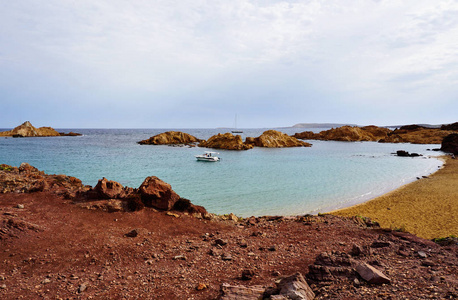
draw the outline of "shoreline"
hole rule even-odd
[[[381,188],[376,190],[372,190],[366,194],[360,195],[354,197],[349,200],[346,198],[340,202],[336,204],[321,208],[318,208],[311,212],[311,214],[326,213],[330,213],[355,207],[389,194],[422,178],[428,177],[436,173],[444,167],[446,162],[445,155],[440,156],[428,156],[427,159],[434,159],[442,163],[436,167],[431,167],[431,170],[426,170],[429,171],[419,174],[413,175],[408,178],[404,178],[400,184],[393,184],[384,186]]]
[[[329,214],[348,217],[357,216],[368,217],[380,223],[381,227],[408,232],[427,239],[446,237],[452,235],[458,235],[458,220],[455,218],[458,213],[458,207],[456,204],[458,192],[458,187],[455,182],[458,182],[458,161],[446,156],[436,157],[444,162],[441,168],[425,178],[408,183],[396,189],[368,201],[345,208],[335,210],[328,212]]]

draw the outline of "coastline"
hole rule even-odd
[[[368,217],[380,223],[381,227],[394,229],[408,232],[427,239],[446,237],[452,235],[458,235],[458,220],[455,218],[458,213],[458,205],[456,205],[458,194],[458,187],[455,182],[458,182],[458,161],[446,156],[438,158],[443,160],[444,164],[439,170],[427,177],[407,184],[388,193],[363,203],[346,208],[335,210],[328,213],[340,216],[361,216]]]

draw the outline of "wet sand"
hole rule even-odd
[[[368,217],[380,223],[381,227],[395,229],[408,232],[427,239],[443,237],[454,235],[458,237],[458,159],[453,159],[444,156],[445,166],[427,178],[423,178],[377,198],[361,204],[347,208],[331,212],[331,214],[343,216],[361,216]]]

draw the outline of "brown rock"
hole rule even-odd
[[[99,180],[97,184],[94,188],[94,190],[97,194],[99,199],[112,199],[121,198],[124,194],[124,187],[119,183],[115,181],[110,181],[105,178]]]
[[[298,133],[294,135],[296,138],[307,139],[327,140],[342,141],[378,141],[387,137],[387,134],[392,131],[390,129],[374,126],[367,126],[363,127],[353,126],[341,126],[343,127],[334,128],[318,133],[308,132]]]
[[[163,210],[171,210],[174,206],[176,202],[180,199],[180,196],[172,190],[171,185],[165,182],[154,176],[151,176],[146,178],[139,188],[140,193],[142,201],[145,205],[145,206],[152,207]]]
[[[149,138],[149,139],[138,142],[138,144],[166,145],[187,144],[193,143],[200,142],[201,140],[189,134],[181,132],[173,131],[169,131],[154,136]]]
[[[253,148],[253,145],[251,145],[244,143],[240,135],[234,135],[230,133],[223,134],[219,133],[211,137],[206,141],[202,141],[199,145],[199,147],[213,148],[217,149],[236,150],[247,150]]]
[[[250,144],[259,147],[277,148],[288,147],[310,147],[311,144],[301,141],[294,137],[291,137],[284,133],[274,130],[265,131],[260,137],[254,138],[246,138],[246,144]]]
[[[391,281],[388,277],[381,272],[375,268],[366,263],[362,262],[360,262],[356,267],[356,271],[363,279],[372,284],[389,284]]]
[[[50,127],[46,127],[36,128],[28,121],[27,121],[22,124],[9,131],[1,132],[0,131],[0,136],[7,136],[26,137],[30,137],[51,136],[60,136],[60,135],[57,131]]]

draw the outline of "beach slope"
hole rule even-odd
[[[458,195],[458,160],[446,157],[444,167],[435,173],[426,178],[423,178],[400,188],[392,192],[362,204],[332,212],[332,214],[342,216],[361,216],[368,217],[380,223],[381,227],[394,229],[408,232],[427,239],[458,235]]]

